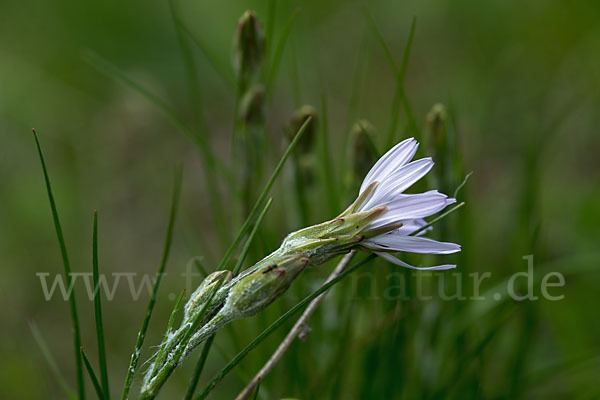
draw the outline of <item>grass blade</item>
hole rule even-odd
[[[285,46],[287,40],[294,22],[296,18],[300,11],[299,9],[296,9],[284,27],[279,40],[275,49],[272,62],[269,71],[266,82],[266,91],[267,95],[270,95],[273,84],[277,74]]]
[[[103,327],[99,281],[98,256],[98,216],[97,211],[94,211],[93,220],[93,257],[93,269],[94,299],[95,321],[97,336],[99,361],[102,386],[102,390],[105,395],[106,399],[110,398],[109,384],[107,368],[105,345]]]
[[[57,210],[45,161],[36,131],[32,130],[41,164],[43,172],[46,188],[51,209],[57,237],[61,253],[64,269],[65,278],[69,289],[72,285],[71,269],[69,261],[65,242]],[[74,288],[69,298],[69,302],[73,328],[73,341],[75,356],[76,372],[78,392],[79,399],[85,399],[85,391],[83,379],[83,372],[82,361],[80,353],[81,341],[79,322],[74,292]]]
[[[167,343],[167,340],[172,329],[176,315],[179,309],[179,306],[185,293],[185,289],[183,289],[177,299],[169,319],[161,347],[157,355],[155,360],[155,364],[153,369],[155,369],[159,362],[162,358],[163,353]]]
[[[58,365],[52,354],[39,329],[36,324],[30,320],[29,325],[33,335],[34,339],[38,345],[52,372],[56,380],[63,390],[65,394],[69,399],[74,400],[75,396],[72,392],[61,373],[58,367]]]
[[[206,341],[203,347],[203,350],[195,368],[194,374],[191,380],[185,395],[184,400],[191,400],[206,362],[207,357],[215,337],[213,333]]]
[[[192,128],[162,99],[129,77],[117,67],[93,52],[86,51],[83,56],[84,60],[107,76],[120,82],[137,92],[161,111],[166,118],[183,134],[196,145],[200,153],[206,184],[206,190],[209,195],[209,200],[213,215],[215,228],[221,240],[225,243],[228,238],[222,206],[221,196],[216,172],[224,178],[230,188],[235,188],[235,177],[221,161],[216,157],[209,143],[203,135]]]
[[[123,400],[127,399],[130,389],[133,377],[136,371],[149,322],[156,300],[157,295],[165,268],[170,250],[172,239],[174,224],[177,212],[181,187],[182,172],[179,167],[176,172],[173,190],[168,224],[162,258],[159,266],[156,280],[153,286],[152,294],[149,301],[144,319],[140,328],[134,350],[131,357],[121,398]]]
[[[216,375],[196,399],[204,399],[217,384],[251,351],[285,322],[322,293],[326,291],[345,277],[356,270],[360,267],[365,265],[377,256],[371,254],[364,259],[353,266],[347,269],[335,278],[324,284],[289,310],[262,332],[249,344],[241,351]]]
[[[224,257],[216,270],[223,270],[225,267],[232,257],[233,253],[240,243],[243,237],[246,233],[257,216],[260,207],[282,169],[283,166],[290,155],[312,119],[310,116],[300,128],[294,138],[291,142],[277,165],[265,187],[253,207],[248,217],[242,226],[236,238],[227,251]]]
[[[103,392],[97,377],[90,362],[83,349],[82,347],[80,350],[82,358],[83,358],[84,364],[87,370],[95,390],[99,399],[101,400],[106,399]]]
[[[408,38],[404,50],[400,68],[398,67],[388,46],[381,32],[378,27],[372,14],[367,8],[365,8],[368,24],[373,32],[383,51],[387,61],[396,78],[396,84],[392,106],[390,124],[388,129],[387,148],[391,147],[394,142],[394,137],[398,122],[399,117],[400,103],[402,103],[408,122],[409,127],[415,136],[419,136],[415,118],[405,93],[404,86],[404,77],[405,75],[416,26],[416,16],[412,20]]]
[[[242,266],[251,244],[256,233],[263,219],[266,214],[272,203],[272,197],[267,202],[265,206],[262,211],[258,217],[254,226],[248,237],[236,264],[233,270],[233,274],[234,276],[238,274]]]

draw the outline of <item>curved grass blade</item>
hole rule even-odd
[[[99,282],[98,255],[98,216],[97,211],[94,211],[93,218],[93,238],[92,242],[93,252],[93,274],[95,322],[97,335],[98,351],[102,387],[102,391],[105,395],[106,400],[110,399],[109,383],[108,376],[103,326],[101,306],[101,302]]]
[[[300,128],[294,138],[291,142],[277,165],[265,187],[253,207],[248,217],[242,226],[235,239],[227,251],[224,257],[216,270],[223,270],[230,260],[235,250],[257,216],[260,207],[275,181],[281,171],[283,166],[290,155],[312,119],[312,117],[309,117]]]
[[[60,249],[63,262],[65,278],[69,288],[72,288],[71,268],[57,210],[45,161],[36,131],[32,130],[36,145],[42,168],[47,192]],[[85,399],[85,390],[83,378],[83,372],[82,361],[80,353],[81,341],[79,322],[74,292],[74,288],[69,298],[69,302],[73,328],[73,342],[75,359],[78,394],[79,399]]]
[[[251,351],[285,322],[322,293],[326,291],[345,277],[359,268],[365,265],[377,256],[371,254],[361,261],[347,269],[335,278],[324,284],[289,310],[262,332],[249,344],[241,351],[216,375],[196,399],[204,399],[217,384]]]
[[[174,224],[177,212],[181,187],[182,173],[179,167],[175,173],[175,177],[168,224],[163,252],[156,279],[153,286],[152,294],[149,301],[144,319],[140,328],[134,350],[131,356],[129,365],[121,398],[123,400],[127,399],[134,374],[135,374],[141,353],[141,349],[144,341],[149,322],[156,300],[157,295],[166,265],[170,250],[172,240]]]
[[[267,95],[270,95],[273,84],[277,74],[285,46],[287,40],[294,22],[296,18],[300,11],[298,8],[292,14],[290,18],[284,27],[279,40],[275,49],[273,59],[269,71],[266,82],[266,91]]]
[[[84,348],[80,348],[80,352],[84,362],[84,364],[87,370],[97,395],[100,400],[105,400],[106,398],[103,392],[97,377],[90,362],[83,349]]]
[[[238,274],[242,266],[251,244],[256,233],[263,219],[271,205],[272,201],[270,197],[262,211],[258,217],[254,226],[248,237],[236,264],[233,270],[233,274],[234,276]]]
[[[30,321],[29,324],[32,334],[52,372],[56,380],[63,390],[67,398],[71,400],[75,400],[75,396],[72,391],[69,387],[61,373],[58,367],[58,365],[42,335],[39,329],[36,324],[32,321]]]

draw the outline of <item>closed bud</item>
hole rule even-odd
[[[221,312],[230,319],[235,319],[254,315],[263,309],[285,292],[290,285],[306,266],[309,258],[301,254],[296,255],[286,256],[269,264],[262,266],[255,271],[245,276],[231,288],[225,304]]]
[[[209,298],[217,286],[221,287],[224,284],[228,282],[232,279],[232,275],[231,271],[216,271],[207,276],[193,293],[184,307],[184,321],[186,321],[202,308],[204,304]]]
[[[368,121],[363,119],[355,123],[351,129],[348,156],[352,168],[353,176],[353,181],[360,181],[368,172],[374,163],[378,158],[378,154],[374,144],[374,138],[377,134],[376,128]]]
[[[258,84],[251,87],[244,95],[241,100],[239,111],[240,113],[240,118],[248,124],[262,124],[264,121],[264,114],[265,92],[264,87]]]
[[[426,130],[430,146],[435,155],[440,154],[445,140],[446,132],[447,112],[444,104],[436,103],[427,115],[426,120]]]
[[[310,153],[315,141],[317,126],[317,113],[315,108],[309,105],[303,105],[292,114],[287,130],[288,139],[291,141],[308,118],[312,117],[298,143],[296,148],[299,154],[305,154]]]
[[[233,54],[233,62],[236,73],[241,80],[242,85],[247,86],[245,85],[257,78],[263,61],[265,50],[265,40],[262,26],[254,11],[248,10],[238,20],[234,37]]]

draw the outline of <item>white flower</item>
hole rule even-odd
[[[417,194],[403,194],[403,192],[428,173],[434,164],[431,158],[425,158],[410,162],[418,149],[418,142],[411,137],[399,143],[378,160],[366,176],[361,186],[359,196],[368,193],[355,212],[362,212],[385,206],[386,211],[367,225],[364,232],[386,232],[366,239],[360,245],[381,257],[395,264],[414,269],[440,270],[457,267],[449,264],[430,267],[418,268],[401,261],[390,253],[406,252],[430,254],[450,254],[462,250],[459,244],[435,241],[421,236],[425,230],[414,236],[407,236],[427,224],[423,219],[436,213],[457,201],[435,190]]]

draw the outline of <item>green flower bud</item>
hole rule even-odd
[[[377,135],[376,128],[368,121],[363,119],[355,123],[352,128],[350,134],[350,138],[348,150],[348,158],[352,169],[351,183],[360,182],[380,156],[374,144],[374,139]]]
[[[301,155],[306,154],[311,152],[314,144],[317,128],[317,113],[315,108],[309,105],[303,105],[292,114],[286,133],[289,141],[291,141],[308,118],[312,117],[304,132],[302,137],[298,143],[297,142],[296,151]]]
[[[200,310],[209,297],[216,286],[222,286],[231,280],[233,276],[231,271],[216,271],[207,276],[193,293],[184,307],[184,321],[186,321],[193,316],[196,312]]]
[[[252,316],[263,309],[285,292],[290,285],[306,266],[308,262],[308,257],[302,254],[295,254],[297,255],[286,256],[277,262],[272,263],[257,269],[239,280],[230,290],[225,304],[220,312],[229,319],[234,319]]]
[[[264,88],[261,84],[256,84],[249,89],[244,95],[241,100],[239,108],[240,118],[248,124],[260,124],[264,123],[264,114],[265,92]]]
[[[444,151],[442,151],[445,139],[446,133],[447,112],[445,106],[439,103],[434,105],[427,115],[426,120],[426,131],[429,145],[436,156],[437,156]]]
[[[254,11],[248,10],[242,15],[238,21],[234,36],[233,53],[233,62],[235,71],[239,78],[243,87],[245,87],[258,77],[263,60],[265,51],[265,40],[262,26]]]

